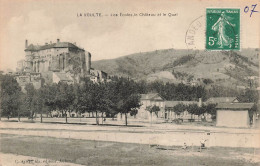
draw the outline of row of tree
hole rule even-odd
[[[190,104],[186,105],[182,103],[178,103],[180,104],[175,105],[173,108],[174,113],[178,116],[179,116],[185,111],[187,111],[191,116],[191,120],[193,115],[199,115],[197,116],[204,115],[206,113],[210,114],[212,119],[215,119],[216,115],[216,104],[202,104],[202,106],[198,106],[197,104]]]
[[[161,81],[157,81],[149,83],[150,82],[141,81],[140,82],[136,82],[137,86],[137,87],[141,93],[145,93],[154,92],[159,93],[163,98],[167,100],[182,101],[187,101],[198,100],[198,98],[202,98],[202,99],[206,100],[207,95],[207,91],[204,87],[200,85],[198,86],[194,86],[186,85],[182,83],[177,84],[171,83],[164,83]]]
[[[259,99],[259,95],[257,91],[257,90],[252,89],[240,90],[236,89],[232,89],[232,87],[225,87],[217,85],[213,85],[209,87],[205,88],[207,87],[201,85],[195,86],[186,85],[182,83],[177,84],[171,83],[164,83],[161,81],[148,82],[144,81],[139,81],[141,82],[135,82],[137,89],[138,87],[138,92],[143,93],[155,92],[160,94],[163,98],[167,100],[178,101],[195,101],[199,99],[197,98],[202,98],[203,102],[212,97],[238,97],[241,101],[242,102],[257,102]]]
[[[177,84],[157,82],[148,83],[143,81],[138,82],[125,78],[113,77],[111,82],[107,82],[98,84],[93,83],[86,78],[83,83],[70,85],[61,82],[57,84],[44,85],[39,89],[36,90],[32,84],[27,84],[25,87],[25,93],[22,92],[21,88],[13,76],[6,75],[0,75],[1,91],[0,90],[1,116],[12,117],[17,117],[26,116],[33,120],[35,114],[41,114],[41,122],[43,113],[50,113],[55,110],[61,113],[63,117],[65,117],[67,123],[67,114],[73,111],[79,114],[86,113],[96,113],[96,122],[99,123],[99,115],[100,113],[103,121],[103,116],[112,117],[119,113],[125,115],[125,122],[127,126],[127,116],[129,112],[131,116],[137,114],[137,110],[140,106],[140,94],[145,93],[154,92],[158,93],[167,100],[186,101],[193,100],[197,100],[202,97],[205,101],[209,95],[207,93],[213,91],[207,90],[201,86],[190,86],[182,84]],[[181,104],[176,106],[175,110],[177,115],[187,109],[191,114],[200,115],[206,112],[212,114],[214,117],[215,111],[212,105],[203,106],[198,108],[197,105],[186,106]],[[258,95],[256,91],[249,90],[239,95],[240,100],[246,102],[258,102]],[[150,111],[149,108],[146,110]]]
[[[118,78],[114,81],[97,84],[93,83],[87,79],[83,83],[70,85],[62,82],[55,84],[45,85],[36,90],[32,84],[27,84],[25,87],[25,93],[22,92],[20,86],[12,76],[5,75],[1,77],[1,116],[12,117],[18,117],[19,121],[21,116],[26,116],[33,120],[35,114],[41,114],[41,123],[43,113],[49,114],[55,110],[61,113],[66,119],[67,124],[67,115],[73,111],[79,114],[89,112],[96,113],[96,121],[99,125],[99,114],[101,114],[103,122],[104,115],[112,117],[119,113],[124,114],[125,116],[125,124],[127,125],[127,114],[135,115],[140,106],[140,96],[138,92],[134,81],[123,78]]]
[[[179,103],[173,107],[173,109],[169,110],[174,112],[176,116],[175,119],[179,118],[181,114],[183,114],[186,110],[191,116],[190,120],[191,119],[193,119],[193,115],[197,115],[200,116],[205,114],[206,113],[210,114],[212,119],[214,120],[216,117],[216,108],[217,104],[202,104],[202,106],[198,106],[198,104],[187,104]],[[145,109],[150,113],[151,118],[150,118],[152,123],[152,116],[154,112],[158,117],[158,111],[160,111],[160,108],[158,106],[154,105],[153,106],[149,106]]]

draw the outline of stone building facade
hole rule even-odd
[[[32,44],[28,45],[28,40],[25,41],[25,59],[17,62],[17,69],[16,69],[19,74],[17,76],[17,80],[23,80],[24,75],[29,76],[34,73],[38,73],[42,79],[42,83],[56,83],[61,81],[71,83],[79,82],[80,78],[85,77],[89,77],[91,81],[96,82],[94,83],[107,81],[107,75],[105,72],[91,68],[91,54],[78,46],[74,43],[66,42],[61,42],[58,38],[56,43],[45,43],[45,45],[36,45]]]
[[[25,42],[25,56],[24,65],[22,68],[21,65],[22,63],[20,62],[19,68],[26,72],[31,72],[42,73],[51,71],[56,72],[69,72],[73,74],[81,74],[81,77],[85,75],[90,74],[91,62],[91,54],[83,49],[79,47],[74,44],[67,42],[61,42],[58,38],[56,43],[47,43],[44,45],[35,45],[31,44],[29,46],[27,39]]]
[[[28,85],[28,83],[33,85],[35,89],[39,89],[42,85],[43,81],[42,82],[41,74],[39,73],[30,73],[26,72],[28,73],[22,72],[24,73],[20,73],[15,76],[18,83],[21,87],[21,89],[24,93],[25,91],[25,87],[27,83]]]

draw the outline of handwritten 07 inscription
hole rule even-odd
[[[206,9],[206,49],[211,50],[240,50],[240,9],[236,9],[232,8],[233,9],[221,8],[222,9],[216,8],[209,8],[211,9]]]

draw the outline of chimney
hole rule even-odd
[[[202,105],[202,98],[199,98],[198,106],[201,107]]]
[[[25,43],[25,48],[29,47],[28,46],[28,40],[26,38]]]
[[[88,75],[90,74],[91,64],[91,55],[88,51],[87,55],[85,55],[86,66],[86,70]]]
[[[57,43],[61,42],[60,41],[60,39],[57,39]]]

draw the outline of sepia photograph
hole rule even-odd
[[[260,75],[259,64],[260,42],[260,0],[228,0],[99,0],[0,0],[0,166],[7,166],[158,166],[260,166]]]

